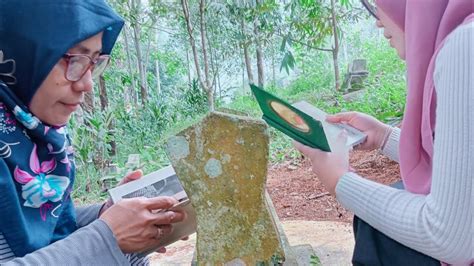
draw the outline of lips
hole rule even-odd
[[[65,106],[68,109],[72,111],[78,110],[77,109],[81,103],[80,102],[72,103],[62,103],[64,102],[60,103]]]
[[[77,103],[61,103],[67,106],[76,106],[82,104],[79,102]]]

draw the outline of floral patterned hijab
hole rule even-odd
[[[0,5],[0,210],[2,214],[0,221],[0,232],[5,238],[16,257],[23,256],[63,238],[76,230],[75,210],[70,195],[74,183],[75,169],[72,146],[65,126],[57,127],[44,124],[29,111],[27,106],[38,88],[51,70],[69,48],[82,41],[98,33],[103,32],[103,52],[109,54],[123,25],[123,20],[102,0],[21,0],[1,0]]]

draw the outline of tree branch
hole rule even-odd
[[[292,40],[291,41],[307,47],[311,49],[322,51],[328,52],[332,52],[334,50],[329,48],[324,48],[316,47],[311,45],[298,40],[296,40],[292,38],[288,38],[288,40]],[[283,38],[284,36],[282,34],[278,33],[276,33],[278,36]]]

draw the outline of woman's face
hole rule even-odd
[[[384,35],[389,41],[391,46],[396,49],[400,58],[405,59],[405,34],[403,30],[389,17],[387,15],[382,9],[378,8],[377,11],[377,17],[379,18],[376,22],[377,27],[384,29]]]
[[[73,82],[66,79],[65,74],[68,64],[65,59],[61,59],[53,68],[34,95],[30,103],[29,107],[32,113],[42,121],[51,125],[63,125],[68,122],[72,113],[77,110],[84,99],[84,94],[92,90],[93,84],[91,70],[89,70],[77,81]],[[79,43],[68,50],[68,54],[83,54],[88,55],[93,58],[97,58],[100,55],[102,47],[102,32],[96,35]]]

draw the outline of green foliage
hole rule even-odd
[[[184,114],[188,116],[192,116],[193,114],[206,112],[207,108],[207,98],[206,94],[202,91],[200,87],[197,79],[195,79],[188,85],[188,89],[183,92],[183,98],[185,105]]]
[[[336,33],[341,41],[344,35],[344,31],[341,25],[356,22],[361,18],[362,13],[352,8],[353,5],[351,0],[343,0],[335,1],[334,10],[330,1],[310,0],[291,0],[284,6],[290,13],[288,20],[289,25],[284,31],[282,43],[279,49],[286,54],[282,59],[280,70],[284,68],[289,75],[289,69],[293,69],[296,61],[291,51],[295,46],[294,42],[298,46],[303,46],[308,49],[330,52],[335,48],[331,37]],[[333,22],[333,13],[335,18]]]
[[[155,100],[151,101],[143,108],[130,108],[122,101],[116,101],[113,107],[106,111],[96,111],[92,114],[85,114],[84,123],[80,124],[75,118],[71,123],[73,141],[76,152],[77,175],[74,196],[81,201],[96,201],[100,198],[106,196],[104,182],[100,179],[110,174],[107,169],[112,165],[116,165],[123,170],[113,174],[115,180],[120,180],[126,173],[124,166],[129,154],[140,154],[141,168],[146,174],[169,164],[162,146],[167,131],[186,121],[202,114],[206,109],[205,100],[195,101],[190,102],[180,101]],[[117,155],[113,157],[109,156],[111,140],[115,140],[117,148]],[[113,131],[109,130],[112,117],[115,121]],[[192,109],[194,113],[188,111]]]
[[[288,160],[293,160],[297,159],[301,157],[300,153],[293,148],[292,139],[280,132],[272,128],[270,129],[271,135],[270,133],[271,138],[270,153],[270,161],[273,163],[279,163],[284,162]]]
[[[356,101],[349,102],[344,100],[340,95],[336,95],[337,106],[330,106],[326,103],[321,102],[317,103],[331,112],[336,112],[352,110],[363,112],[374,116],[383,121],[388,122],[392,120],[400,120],[404,110],[406,93],[405,69],[403,61],[399,59],[395,51],[389,47],[386,40],[373,40],[369,41],[365,40],[361,47],[359,56],[368,60],[368,68],[370,75],[364,84],[367,91],[362,97]],[[352,37],[358,40],[357,33]]]
[[[80,202],[89,201],[92,199],[96,200],[101,198],[102,185],[98,180],[101,176],[102,171],[111,161],[110,151],[111,149],[110,142],[115,139],[114,132],[109,130],[114,118],[113,112],[107,111],[98,111],[92,114],[83,114],[83,121],[79,122],[77,117],[71,119],[70,126],[72,129],[71,135],[75,150],[76,178],[74,194],[74,198]]]
[[[311,255],[310,260],[310,265],[313,266],[318,266],[322,265],[319,258],[316,256],[315,255]]]
[[[248,115],[252,117],[256,117],[261,116],[261,112],[258,106],[258,104],[254,97],[251,95],[241,95],[236,97],[235,97],[231,103],[227,106],[228,108],[247,113]]]
[[[282,62],[280,69],[287,71],[288,77],[284,80],[276,76],[272,85],[265,89],[290,102],[306,100],[332,113],[347,110],[359,110],[375,116],[385,121],[400,117],[404,109],[405,86],[403,65],[386,43],[373,36],[368,38],[358,30],[346,26],[359,19],[361,9],[352,8],[356,0],[337,0],[336,7],[339,34],[345,33],[341,43],[347,45],[349,60],[358,57],[367,58],[370,75],[365,83],[366,94],[356,101],[346,102],[342,95],[333,91],[334,80],[331,54],[310,48],[331,48],[331,22],[330,1],[304,0],[277,1],[271,0],[252,1],[208,0],[206,6],[207,42],[212,84],[216,84],[217,103],[222,106],[241,111],[258,119],[262,116],[257,103],[248,93],[239,93],[247,82],[242,48],[247,46],[252,66],[255,64],[255,40],[259,40],[263,47],[267,76],[271,71],[268,62]],[[103,111],[96,110],[91,114],[84,114],[82,121],[76,118],[71,121],[71,133],[76,151],[77,172],[75,198],[86,202],[95,201],[106,196],[107,179],[116,182],[129,170],[125,165],[129,154],[140,154],[140,167],[147,173],[169,164],[162,146],[166,137],[190,125],[207,112],[207,95],[201,89],[196,79],[187,84],[196,75],[180,2],[153,0],[141,5],[125,0],[110,0],[111,4],[126,18],[127,43],[123,33],[113,52],[113,60],[105,76],[109,106]],[[270,160],[276,162],[299,158],[299,154],[293,149],[291,139],[271,128]],[[198,5],[191,1],[190,6],[197,51],[201,52]],[[142,105],[138,61],[143,63],[148,99]],[[134,39],[134,25],[141,34]],[[138,58],[137,47],[142,49],[142,58]],[[158,62],[160,71],[158,76],[155,68]],[[116,154],[111,154],[114,142]],[[96,89],[96,102],[99,96]]]
[[[285,53],[281,63],[280,70],[280,71],[284,68],[288,75],[290,73],[290,69],[293,69],[295,65],[295,60],[291,51],[287,50],[289,51],[285,51]]]
[[[114,117],[113,111],[99,111],[99,110],[91,114],[85,113],[84,112],[83,121],[80,125],[74,118],[71,122],[71,126],[74,130],[72,133],[72,140],[75,146],[75,154],[76,162],[80,165],[85,165],[93,162],[98,167],[105,167],[110,160],[109,151],[110,153],[110,147],[109,143],[114,140],[114,133],[109,130],[112,124]]]
[[[345,101],[340,92],[334,92],[332,86],[333,80],[331,66],[326,63],[332,59],[324,53],[309,53],[304,51],[296,53],[299,61],[304,58],[306,67],[304,74],[301,74],[285,88],[269,86],[265,89],[289,102],[296,102],[302,100],[307,101],[330,113],[335,113],[343,111],[358,111],[370,114],[385,122],[399,121],[403,113],[405,98],[405,70],[403,61],[399,59],[395,51],[387,45],[386,40],[375,37],[363,39],[360,32],[354,32],[346,38],[354,48],[354,54],[359,58],[365,58],[368,63],[369,77],[364,84],[366,92],[362,97],[352,101]],[[288,137],[270,127],[271,144],[270,149],[270,158],[273,163],[280,162],[290,159],[297,159],[300,155],[292,146],[292,141]],[[262,116],[257,104],[252,96],[239,96],[228,107],[240,110],[244,110],[252,116],[258,118]]]
[[[171,77],[176,76],[182,76],[186,74],[185,72],[186,68],[183,61],[181,60],[180,56],[177,52],[173,51],[162,52],[158,51],[155,51],[150,54],[151,59],[154,60],[158,60],[160,63],[161,70],[165,72],[166,74],[167,75]]]

